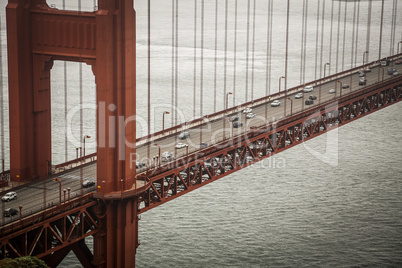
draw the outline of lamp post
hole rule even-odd
[[[85,154],[86,156],[85,150],[86,146],[85,148],[85,142],[87,138],[91,138],[92,137],[88,135],[84,135],[83,140],[83,156],[85,160]]]
[[[69,188],[67,188],[68,194],[68,201],[70,201],[70,193],[71,189]]]
[[[78,153],[79,147],[76,147],[76,157],[78,163],[79,156]]]
[[[286,78],[284,77],[286,76],[281,76],[279,79],[279,93],[281,90],[281,80]]]
[[[20,217],[19,218],[21,222],[22,219],[22,210],[23,206],[21,205],[19,205],[19,211],[20,211],[19,215]]]
[[[329,67],[330,63],[328,61],[326,64],[325,62],[324,69],[324,79],[326,76],[326,70],[327,64]]]
[[[161,163],[161,148],[159,144],[155,143],[154,142],[154,146],[158,146],[159,150],[158,155],[158,160],[159,158],[158,162],[159,167]]]
[[[365,51],[363,54],[363,65],[365,65],[365,54],[368,54],[369,52],[370,51]],[[367,57],[367,56],[366,55],[366,57]]]
[[[232,92],[228,92],[227,94],[226,92],[226,103],[225,107],[226,105],[225,109],[228,109],[228,99],[229,95],[232,95]]]
[[[166,111],[164,111],[163,114],[163,130],[164,132],[165,124],[165,114],[170,114],[170,112]]]
[[[291,114],[292,116],[293,104],[293,99],[287,97],[286,99],[290,100],[291,102]]]
[[[342,95],[342,91],[343,83],[341,81],[337,80],[338,83],[340,83],[340,98]]]
[[[399,51],[399,47],[402,46],[402,41],[399,41],[398,43],[397,54],[401,53]],[[401,51],[402,53],[402,48]]]
[[[66,191],[68,190],[64,189],[63,188],[64,196],[64,203],[66,203]]]
[[[53,178],[53,181],[58,181],[59,183],[59,202],[61,206],[61,199],[62,185],[61,180],[58,178]]]

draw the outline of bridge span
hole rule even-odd
[[[29,255],[41,258],[51,267],[56,267],[72,250],[84,267],[135,267],[135,254],[139,245],[138,226],[141,214],[155,207],[315,137],[402,100],[402,77],[400,44],[395,38],[397,11],[396,0],[392,9],[390,52],[388,57],[383,56],[382,39],[384,4],[382,0],[378,54],[376,61],[369,61],[372,0],[368,4],[366,39],[362,65],[357,64],[357,56],[363,48],[358,38],[360,1],[354,5],[350,26],[353,32],[350,62],[344,64],[346,43],[347,3],[344,3],[344,26],[343,49],[339,48],[341,26],[341,0],[338,7],[336,74],[325,76],[326,67],[331,64],[323,60],[324,34],[325,2],[317,1],[315,39],[315,77],[320,73],[320,79],[291,88],[287,87],[288,65],[291,26],[289,22],[291,6],[289,0],[279,14],[284,25],[284,75],[279,77],[278,93],[270,94],[268,80],[273,75],[271,63],[274,32],[273,0],[265,2],[264,30],[266,34],[264,53],[267,85],[265,97],[254,99],[252,85],[250,102],[248,82],[254,83],[256,34],[255,30],[256,2],[247,1],[247,22],[238,20],[238,5],[233,6],[233,20],[228,19],[229,2],[223,4],[225,17],[223,60],[224,77],[223,96],[224,110],[216,112],[217,91],[216,87],[217,73],[215,69],[214,114],[203,115],[204,64],[206,15],[204,1],[194,3],[194,58],[194,110],[200,108],[199,118],[174,126],[172,113],[172,127],[152,134],[148,123],[148,136],[137,138],[136,124],[131,124],[136,115],[137,69],[137,37],[138,24],[132,0],[101,0],[89,11],[81,11],[81,0],[78,11],[62,10],[44,0],[9,0],[7,7],[7,30],[10,151],[10,170],[2,172],[1,177],[13,183],[17,198],[2,203],[2,209],[14,208],[0,218],[0,258],[14,258]],[[71,61],[90,65],[96,84],[96,131],[97,153],[86,156],[77,159],[52,167],[51,70],[55,61]],[[236,64],[245,64],[245,104],[229,105],[229,96],[236,93],[228,90],[227,77],[228,39],[234,42],[234,82],[241,71],[236,72]],[[178,57],[179,1],[172,1],[172,95],[172,103],[177,105]],[[303,3],[301,48],[300,57],[300,81],[305,81],[309,8]],[[148,1],[147,30],[148,65],[148,122],[150,117],[151,54],[150,49],[151,36],[150,1]],[[245,58],[236,62],[238,40],[237,33],[246,32]],[[215,9],[215,47],[214,64],[217,69],[218,3]],[[332,4],[330,24],[331,32],[329,47],[330,60],[333,42],[334,4]],[[89,249],[84,238],[93,237],[93,250]],[[228,21],[234,25],[234,35],[228,34]],[[80,83],[80,104],[82,109],[84,93]],[[83,137],[83,121],[80,115],[80,137]],[[246,25],[246,29],[238,29],[238,22]],[[4,126],[1,124],[2,144],[4,139]],[[342,57],[342,71],[337,71]],[[201,80],[199,92],[196,85]],[[200,94],[199,105],[195,99]],[[284,78],[284,90],[280,85]],[[198,38],[201,25],[200,42]]]

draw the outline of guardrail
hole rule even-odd
[[[87,203],[92,202],[96,203],[92,199],[93,193],[91,192],[65,203],[42,210],[42,208],[36,213],[30,216],[22,218],[16,221],[5,225],[0,228],[0,237],[13,232],[22,228],[33,225],[37,223],[61,213],[72,209],[76,207],[81,206]]]

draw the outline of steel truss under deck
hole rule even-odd
[[[139,197],[139,213],[141,213],[216,180],[301,143],[378,110],[400,101],[402,97],[402,78],[396,78],[367,88],[358,92],[347,95],[295,115],[291,117],[267,126],[253,129],[247,133],[215,146],[211,149],[201,151],[198,158],[190,156],[156,169],[146,175],[145,180],[149,181],[147,188]]]

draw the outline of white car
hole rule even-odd
[[[15,192],[10,192],[6,193],[2,198],[2,201],[7,201],[7,202],[12,200],[17,199],[17,193]]]
[[[187,131],[185,131],[181,133],[178,137],[181,141],[182,140],[186,139],[190,137],[190,133]]]
[[[177,143],[175,147],[178,149],[186,147],[186,144],[182,143]]]
[[[313,86],[306,86],[303,90],[305,93],[312,92],[313,90]]]
[[[243,113],[247,114],[252,112],[252,109],[248,107],[249,108],[244,109],[243,112]]]
[[[303,93],[298,93],[295,95],[295,99],[299,99],[303,97]]]
[[[168,161],[173,160],[173,154],[171,152],[167,152],[167,151],[163,153],[162,153],[161,157],[161,161],[164,162]]]
[[[334,89],[330,89],[329,92],[331,94],[333,94],[337,91]]]
[[[251,119],[255,117],[256,114],[252,113],[248,113],[246,116],[247,119]]]
[[[271,103],[271,107],[276,107],[280,106],[280,101],[278,100],[276,100]]]

